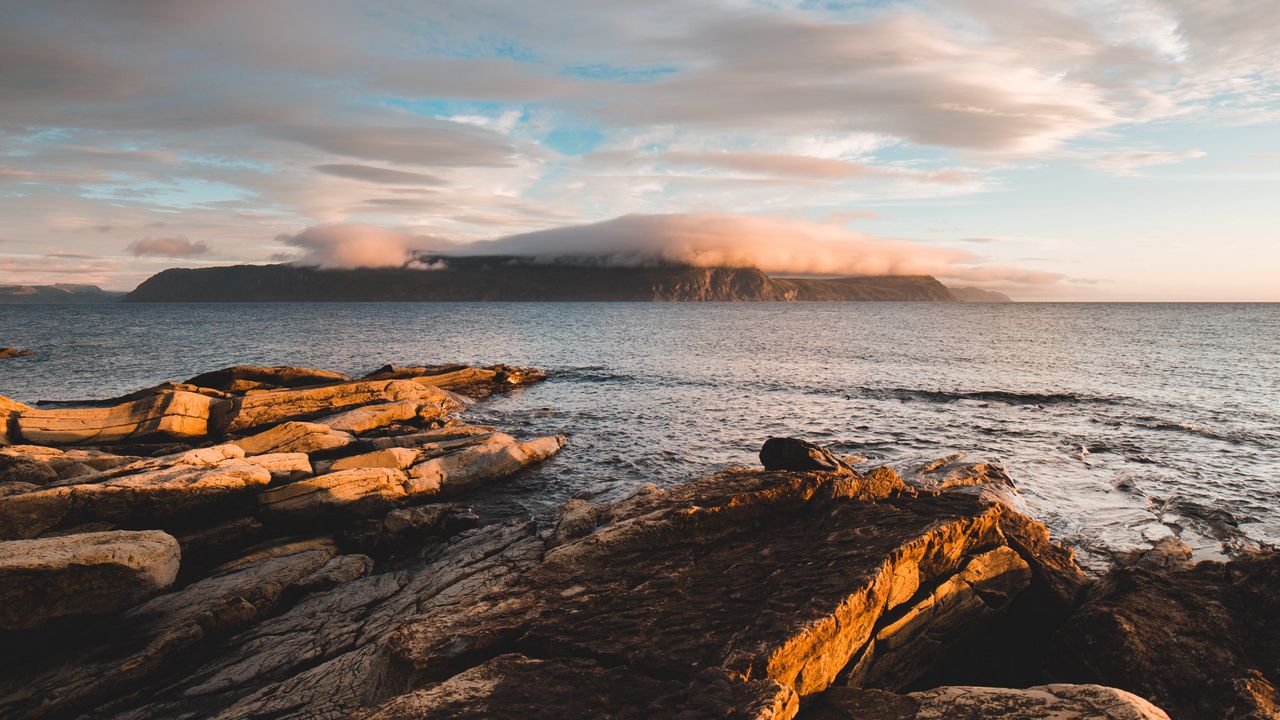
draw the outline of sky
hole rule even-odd
[[[165,267],[287,262],[340,267],[415,263],[416,252],[600,255],[622,264],[659,258],[704,264],[753,264],[778,275],[933,273],[949,285],[999,289],[1020,300],[1280,301],[1280,12],[1276,0],[923,0],[916,2],[745,0],[541,0],[537,2],[93,2],[0,0],[0,284],[88,283],[125,290]]]

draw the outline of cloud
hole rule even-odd
[[[315,166],[315,170],[334,176],[376,183],[388,184],[437,186],[445,184],[444,180],[429,174],[382,168],[356,164],[323,164]]]
[[[442,167],[506,167],[513,164],[514,149],[502,134],[472,125],[431,118],[418,118],[413,125],[387,126],[378,125],[300,124],[279,126],[270,130],[276,137],[340,155],[384,162]]]
[[[769,273],[787,275],[895,275],[928,274],[946,278],[1018,285],[1054,283],[1062,275],[982,264],[979,256],[967,251],[869,235],[835,225],[796,219],[713,213],[627,215],[610,220],[513,235],[491,241],[458,246],[453,253],[533,256],[549,261],[572,256],[592,256],[617,265],[634,265],[662,261],[707,266],[756,267]]]
[[[451,243],[432,236],[411,234],[407,232],[358,223],[309,227],[294,235],[281,235],[276,239],[285,244],[305,250],[306,254],[292,260],[293,264],[329,268],[386,267],[402,267],[416,258],[414,251],[449,248]]]
[[[843,159],[774,153],[732,152],[692,152],[674,151],[662,154],[656,159],[668,163],[719,168],[758,175],[816,180],[840,180],[853,178],[906,179],[926,182],[957,183],[978,180],[977,174],[958,170],[947,170],[927,172],[875,166]]]
[[[163,238],[147,237],[132,243],[125,248],[136,257],[142,257],[146,256],[155,257],[180,258],[193,257],[206,254],[211,250],[204,241],[191,241],[184,237],[178,236]]]
[[[1175,164],[1190,160],[1204,157],[1208,154],[1199,150],[1180,152],[1152,151],[1146,150],[1128,150],[1106,154],[1091,164],[1095,167],[1117,176],[1130,177],[1142,177],[1141,168]]]

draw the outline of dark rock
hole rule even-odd
[[[842,474],[853,474],[853,470],[842,460],[829,451],[815,444],[796,438],[771,437],[765,441],[759,453],[760,461],[766,470],[784,470],[806,472],[834,472]]]
[[[1054,649],[1049,653],[1056,676],[1074,682],[1094,682],[1119,687],[1147,698],[1180,720],[1259,719],[1280,717],[1280,607],[1280,554],[1272,552],[1224,562],[1204,562],[1190,568],[1166,569],[1138,566],[1117,567],[1087,593],[1084,603],[1059,632]]]
[[[1093,685],[1052,684],[1020,689],[965,686],[939,688],[902,695],[876,690],[834,688],[823,695],[817,709],[805,716],[810,720],[1046,720],[1167,720],[1168,714],[1143,699],[1118,689]]]
[[[233,366],[197,375],[187,380],[186,384],[215,389],[225,392],[243,392],[249,389],[266,388],[272,389],[295,388],[349,382],[352,378],[346,374],[309,368],[286,366],[263,367],[259,366]]]
[[[58,537],[0,542],[0,630],[26,629],[41,625],[52,619],[72,615],[101,614],[126,608],[169,586],[177,576],[180,556],[179,545],[173,537],[158,531],[139,532],[111,531],[76,534]]]

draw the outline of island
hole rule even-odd
[[[909,467],[871,466],[794,437],[765,439],[758,467],[736,467],[608,502],[572,498],[552,517],[486,522],[468,509],[467,501],[561,452],[571,438],[521,437],[467,421],[468,409],[496,394],[528,391],[547,376],[537,369],[422,364],[384,366],[360,378],[313,368],[233,366],[101,401],[29,405],[0,397],[0,714],[7,718],[237,718],[407,720],[411,718],[740,718],[754,720],[922,720],[929,718],[1184,720],[1275,717],[1280,679],[1280,555],[1269,552],[1191,566],[1173,543],[1134,555],[1100,578],[1087,577],[1042,524],[1016,510],[1014,482],[1000,466],[951,456]]]
[[[617,267],[583,257],[571,262],[540,262],[530,258],[507,256],[450,257],[423,257],[411,267],[327,269],[286,264],[167,269],[147,279],[123,299],[127,302],[277,302],[300,301],[932,301],[1010,301],[1006,296],[990,291],[964,291],[959,296],[933,277],[924,275],[821,278],[773,277],[755,268],[703,267],[675,264]]]

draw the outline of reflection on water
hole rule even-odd
[[[559,459],[475,500],[484,513],[545,512],[576,493],[613,499],[645,483],[673,483],[728,464],[750,464],[767,435],[793,434],[888,463],[964,450],[972,457],[1004,462],[1019,485],[1023,503],[1059,535],[1087,551],[1130,550],[1174,532],[1201,549],[1200,554],[1280,538],[1280,305],[990,305],[865,303],[765,304],[500,303],[346,304],[0,307],[0,344],[36,348],[37,356],[0,362],[0,393],[25,400],[108,396],[232,363],[301,364],[361,373],[385,363],[510,362],[548,368],[550,381],[476,408],[479,418],[527,433],[564,432],[572,439]]]

